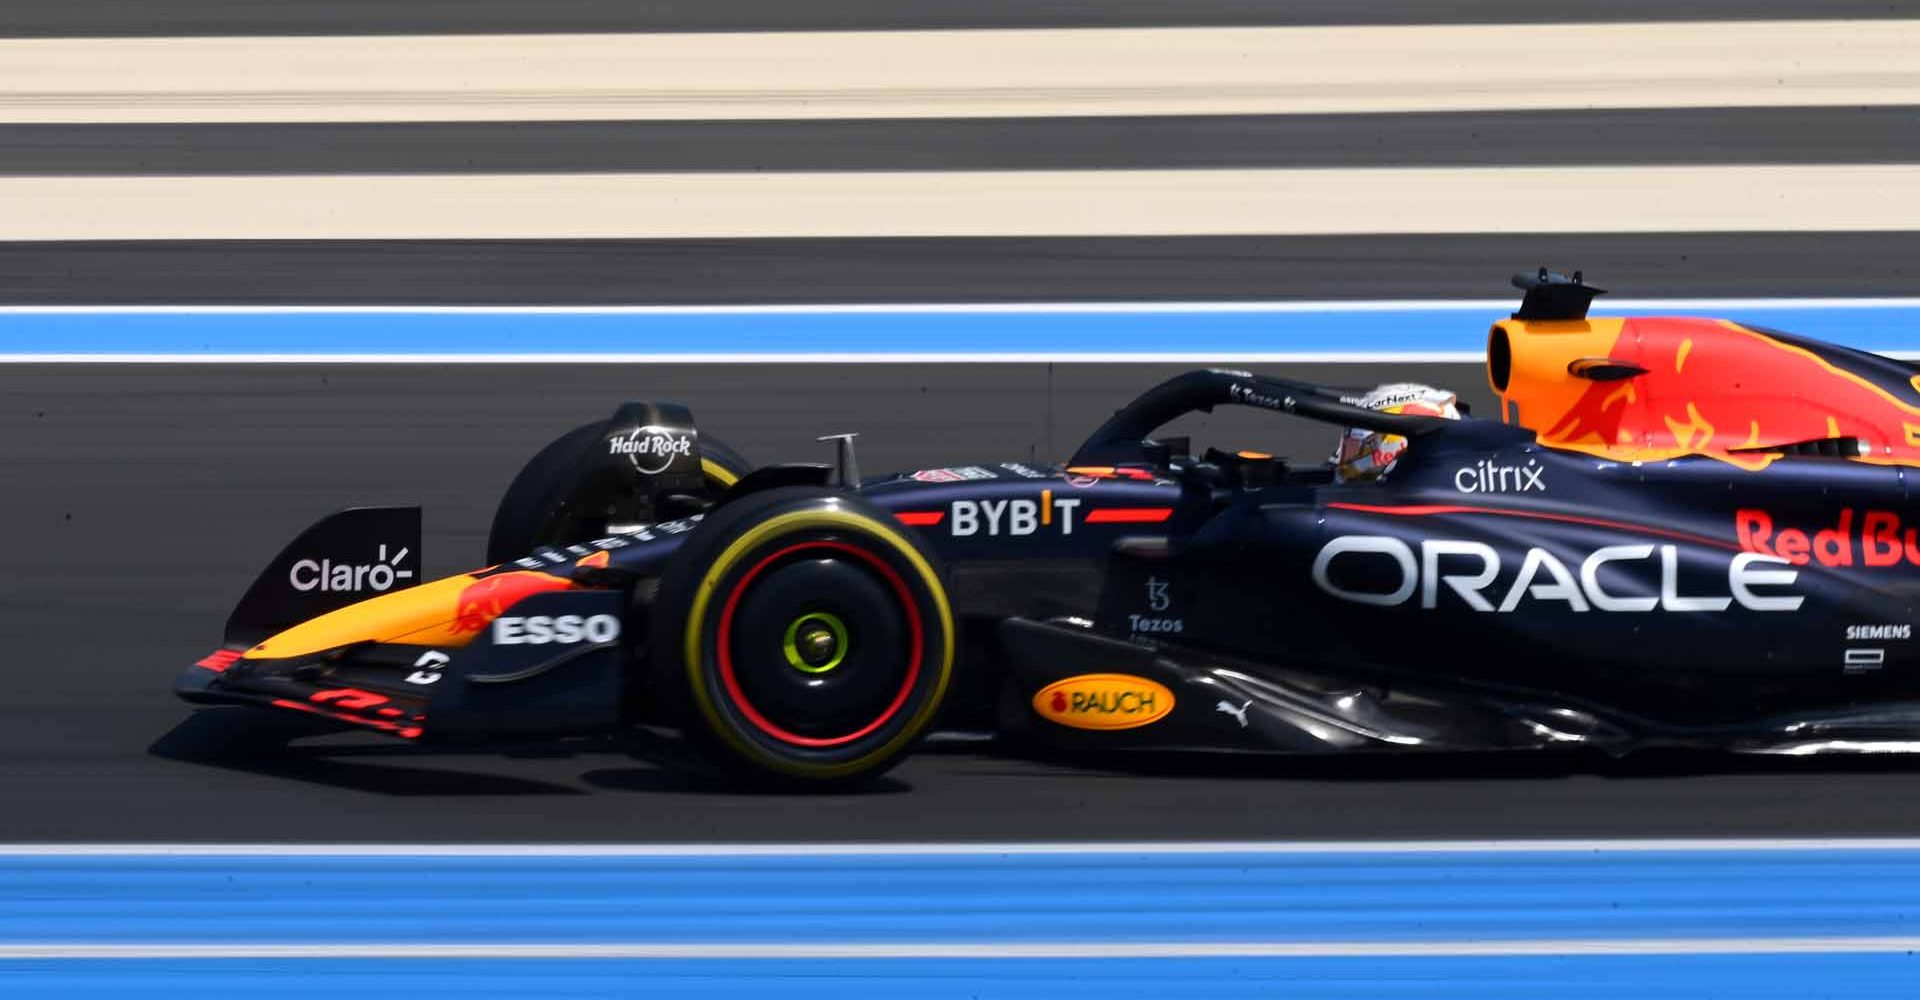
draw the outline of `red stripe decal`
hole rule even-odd
[[[222,672],[243,656],[242,651],[222,649],[217,650],[198,661],[195,665],[214,672]]]
[[[314,703],[332,703],[338,708],[350,710],[359,710],[371,708],[387,703],[391,699],[384,695],[353,688],[319,690],[308,697]]]
[[[945,516],[943,511],[909,511],[895,513],[895,518],[903,524],[911,526],[932,526],[940,524]]]
[[[1650,526],[1577,515],[1462,505],[1375,505],[1344,502],[1331,502],[1326,506],[1339,509],[1394,516],[1425,516],[1457,514],[1505,516],[1595,526],[1632,533],[1647,534],[1737,551],[1740,546],[1728,541]]]
[[[1085,523],[1093,524],[1110,523],[1160,523],[1169,519],[1173,511],[1172,507],[1131,507],[1123,508],[1097,508],[1088,512],[1084,519]]]
[[[394,734],[403,738],[412,739],[420,736],[423,730],[418,726],[404,727],[399,724],[382,720],[365,718],[340,712],[330,711],[300,702],[286,699],[275,699],[270,703],[276,707],[295,710],[314,714],[341,721],[363,725]]]

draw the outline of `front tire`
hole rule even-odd
[[[836,786],[870,779],[897,763],[927,730],[945,698],[954,662],[955,626],[944,584],[932,554],[884,513],[846,492],[814,487],[787,487],[745,497],[717,508],[694,531],[661,582],[653,611],[651,656],[663,688],[674,696],[689,741],[737,772],[789,785]]]

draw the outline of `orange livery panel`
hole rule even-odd
[[[1789,452],[1812,453],[1887,464],[1920,464],[1920,395],[1911,370],[1897,362],[1714,319],[1674,317],[1530,321],[1514,319],[1497,322],[1490,333],[1488,374],[1501,402],[1501,420],[1534,430],[1543,444],[1628,461],[1655,461],[1700,454],[1748,468],[1761,468]]]

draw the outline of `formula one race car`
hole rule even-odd
[[[1909,470],[1920,466],[1920,373],[1895,360],[1725,321],[1688,318],[1586,318],[1596,288],[1543,271],[1516,279],[1525,302],[1490,330],[1486,363],[1497,420],[1376,407],[1355,393],[1238,371],[1196,370],[1154,387],[1118,411],[1062,465],[999,462],[859,479],[847,441],[838,464],[752,468],[698,432],[684,407],[638,402],[563,437],[533,459],[503,498],[483,570],[410,586],[419,551],[418,508],[349,509],[309,528],[270,565],[233,612],[222,647],[183,672],[176,689],[189,702],[257,704],[316,714],[408,738],[468,741],[557,737],[641,724],[674,726],[717,761],[752,776],[805,785],[856,781],[893,765],[931,728],[987,732],[1092,750],[1175,748],[1304,753],[1677,745],[1772,753],[1920,749],[1920,648],[1911,640],[1920,575],[1920,516],[1911,505]],[[1181,415],[1225,405],[1329,424],[1391,447],[1367,476],[1247,451],[1193,453],[1154,432]]]

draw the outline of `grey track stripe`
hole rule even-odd
[[[66,0],[56,3],[13,3],[0,10],[0,37],[127,36],[573,32],[764,31],[894,29],[1370,24],[1511,23],[1782,19],[1920,16],[1920,4],[1905,0],[1593,0],[1454,0],[1444,3],[1421,0],[975,0],[899,0],[885,4],[864,0],[689,0],[542,0],[291,0],[270,4],[240,0]]]
[[[1732,108],[1352,115],[785,121],[127,125],[0,125],[0,176],[330,173],[416,173],[983,170],[1317,167],[1887,163],[1920,161],[1920,107],[1874,108]]]
[[[677,240],[109,242],[0,244],[0,304],[224,303],[419,304],[793,303],[1425,298],[1482,298],[1504,296],[1509,273],[1541,264],[1584,268],[1598,283],[1631,297],[1920,295],[1920,232],[1809,234],[1591,234],[1275,237]]]

